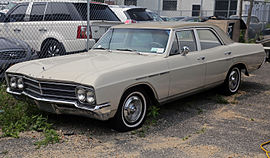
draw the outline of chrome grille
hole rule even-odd
[[[25,58],[26,56],[26,52],[24,51],[6,51],[4,52],[0,52],[0,60],[5,60],[18,59]]]
[[[71,100],[75,100],[77,101],[76,95],[75,93],[76,85],[72,84],[61,83],[57,82],[48,82],[40,81],[33,79],[24,77],[23,80],[25,86],[24,91],[24,92],[33,96],[45,98],[50,99],[60,99]]]

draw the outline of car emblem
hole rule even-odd
[[[17,54],[15,53],[11,53],[8,55],[12,58],[17,57]]]

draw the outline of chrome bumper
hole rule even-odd
[[[58,114],[68,114],[84,116],[86,117],[93,118],[100,120],[107,120],[113,117],[112,112],[112,111],[105,108],[110,106],[110,104],[108,103],[102,104],[91,107],[81,106],[76,102],[61,100],[60,100],[41,98],[36,97],[24,92],[19,93],[17,92],[11,91],[11,89],[7,87],[7,93],[18,96],[22,96],[22,95],[34,100],[34,101],[39,109],[45,111]],[[68,106],[60,106],[57,104],[66,105],[70,105]]]

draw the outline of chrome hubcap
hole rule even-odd
[[[60,52],[59,48],[55,45],[50,45],[52,46],[49,46],[48,52],[48,56],[52,56],[51,57],[59,55],[59,50]]]
[[[124,107],[123,111],[124,119],[129,123],[135,123],[140,117],[142,113],[143,104],[144,104],[142,100],[141,101],[140,97],[136,96],[133,95],[128,98],[124,104],[123,109]]]
[[[239,85],[239,79],[240,81],[239,72],[237,70],[233,70],[230,74],[229,79],[229,87],[231,91],[233,91],[237,90],[237,89]]]

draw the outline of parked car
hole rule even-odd
[[[180,20],[178,21],[192,22],[201,22],[201,19],[198,17],[186,17]]]
[[[184,96],[219,85],[223,85],[223,91],[227,94],[233,94],[238,91],[241,81],[241,71],[247,75],[251,72],[260,68],[264,62],[265,54],[263,47],[259,44],[248,44],[234,43],[221,29],[214,25],[203,23],[155,22],[153,23],[139,23],[135,24],[114,26],[108,30],[89,52],[65,56],[26,62],[14,65],[6,71],[7,86],[8,84],[7,92],[14,95],[23,97],[26,96],[36,101],[38,107],[42,110],[60,114],[73,114],[85,116],[103,120],[110,120],[115,129],[121,131],[131,130],[141,126],[145,119],[147,108],[152,105],[165,103]]]
[[[173,21],[179,21],[187,17],[185,16],[179,16],[177,17],[172,17],[170,18],[172,22]]]
[[[158,15],[159,14],[155,12],[147,9],[146,12],[150,15],[153,20],[154,21],[158,21],[160,22],[165,21]]]
[[[265,25],[265,23],[260,21],[259,18],[253,15],[252,14],[251,18],[249,30],[249,35],[248,33],[249,38],[258,38],[261,33],[265,28],[266,23]],[[242,18],[245,23],[247,23],[247,19],[248,17],[247,15],[243,15]],[[237,15],[233,15],[229,17],[232,19],[239,19],[239,16]]]
[[[0,22],[0,37],[12,37],[23,40],[29,44],[34,49],[38,52],[40,57],[47,57],[82,51],[86,50],[86,42],[87,34],[86,36],[87,22],[86,24],[87,16],[87,3],[81,2],[43,2],[23,2],[18,4],[7,13],[4,22]],[[110,9],[106,4],[90,3],[90,20],[91,29],[90,36],[90,48],[94,45],[95,41],[99,39],[106,31],[110,26],[122,23]]]
[[[148,21],[152,21],[154,20],[152,16],[147,13],[146,8],[139,7],[135,6],[115,5],[109,5],[110,9],[114,12],[121,21],[127,24],[132,23],[143,22]]]
[[[162,20],[165,21],[171,21],[173,20],[169,17],[165,16],[161,16]]]
[[[3,38],[0,37],[0,80],[1,82],[4,78],[4,74],[7,68],[11,67],[10,66],[20,62],[26,61],[37,58],[36,54],[31,48],[28,44],[20,40],[15,39],[11,39]]]
[[[0,2],[0,11],[1,13],[5,13],[5,14],[18,3],[14,2],[9,2],[7,1],[3,3]]]

